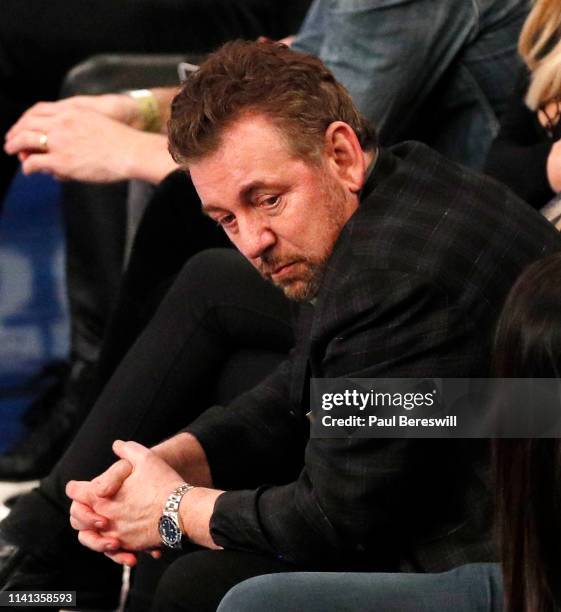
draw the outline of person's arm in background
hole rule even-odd
[[[172,99],[177,92],[177,87],[150,89],[150,101],[159,116],[155,122],[153,112],[151,125],[147,126],[145,107],[146,99],[140,100],[125,93],[94,96],[78,96],[51,103],[39,103],[27,110],[6,135],[5,152],[19,156],[24,174],[37,172],[49,173],[62,180],[68,179],[99,183],[105,183],[131,179],[139,179],[154,183],[158,183],[177,166],[169,154],[167,147],[167,137],[161,131],[166,129]],[[157,128],[159,133],[144,131],[146,127]],[[47,145],[42,144],[42,135],[47,136]]]
[[[65,111],[73,109],[94,111],[107,117],[134,128],[141,130],[146,129],[142,112],[141,104],[127,92],[96,95],[79,95],[52,102],[39,102],[28,109],[12,127],[6,135],[18,130],[23,122],[31,118],[37,118],[55,116]],[[165,87],[146,90],[152,95],[159,111],[162,133],[166,132],[170,111],[171,102],[179,90],[179,87]]]
[[[509,106],[501,120],[500,130],[490,149],[485,168],[485,173],[507,185],[512,191],[535,208],[539,209],[546,205],[561,188],[561,152],[559,143],[554,143],[549,139],[545,130],[539,123],[537,115],[525,105],[524,99],[528,85],[528,74],[525,68],[519,79]]]

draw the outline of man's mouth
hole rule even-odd
[[[289,275],[293,268],[297,262],[290,262],[277,267],[270,273],[272,280],[279,280]]]

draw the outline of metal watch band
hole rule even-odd
[[[169,496],[164,507],[163,513],[165,514],[172,513],[177,514],[178,512],[180,503],[183,496],[186,492],[194,488],[194,486],[188,483],[184,483],[175,489]]]

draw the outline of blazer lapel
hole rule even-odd
[[[293,360],[293,369],[291,378],[290,395],[291,404],[301,408],[303,417],[309,410],[309,379],[311,375],[310,358],[311,334],[315,308],[310,304],[302,304],[300,307],[300,312],[296,328],[296,333],[297,343]]]

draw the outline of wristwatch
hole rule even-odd
[[[175,489],[169,496],[164,507],[162,515],[159,520],[158,528],[161,541],[165,546],[175,549],[181,549],[181,540],[183,535],[183,531],[179,515],[179,505],[185,493],[195,486],[185,483]]]

